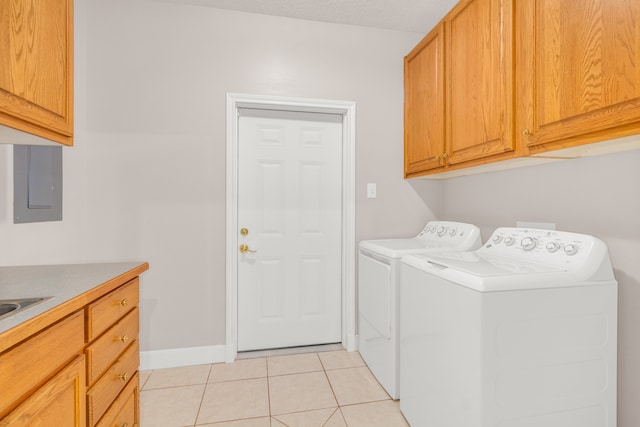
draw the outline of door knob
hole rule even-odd
[[[239,248],[240,252],[243,253],[251,252],[254,253],[257,251],[255,250],[251,250],[248,245],[245,244],[241,244]]]
[[[240,231],[241,235],[244,236],[248,235],[248,231],[249,232],[247,228],[242,228]]]

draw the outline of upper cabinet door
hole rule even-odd
[[[568,147],[640,132],[640,0],[519,0],[519,26],[522,37],[522,51],[527,53],[519,60],[521,80],[526,87],[522,101],[522,118],[518,121],[519,130],[532,153]]]
[[[447,41],[446,46],[446,72],[447,136],[446,162],[452,164],[473,160],[481,162],[488,157],[508,152],[512,154],[516,147],[513,135],[513,0],[463,0],[445,17]]]
[[[404,130],[405,166],[405,177],[411,177],[426,171],[441,168],[444,151],[444,84],[445,80],[443,56],[444,46],[444,25],[439,23],[405,58],[404,64],[405,82]]]
[[[72,145],[73,125],[73,0],[2,0],[0,11],[0,124],[11,127],[67,145]]]

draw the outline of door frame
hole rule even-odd
[[[228,364],[237,358],[238,276],[237,272],[238,254],[238,173],[238,126],[239,110],[245,108],[320,113],[329,113],[342,115],[343,136],[342,159],[342,244],[342,344],[349,351],[356,351],[355,321],[356,315],[355,286],[355,129],[355,102],[347,101],[323,100],[272,96],[226,93],[226,335],[225,360]]]

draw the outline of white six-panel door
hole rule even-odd
[[[241,110],[238,126],[238,241],[248,246],[249,251],[238,254],[238,351],[341,342],[341,305],[342,161],[342,119],[341,115],[257,110]],[[247,235],[240,234],[241,228],[246,228]]]

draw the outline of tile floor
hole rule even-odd
[[[180,427],[193,426],[228,427],[409,427],[399,410],[399,402],[392,400],[377,382],[358,352],[332,351],[242,359],[230,364],[203,365],[141,372],[141,427]]]

